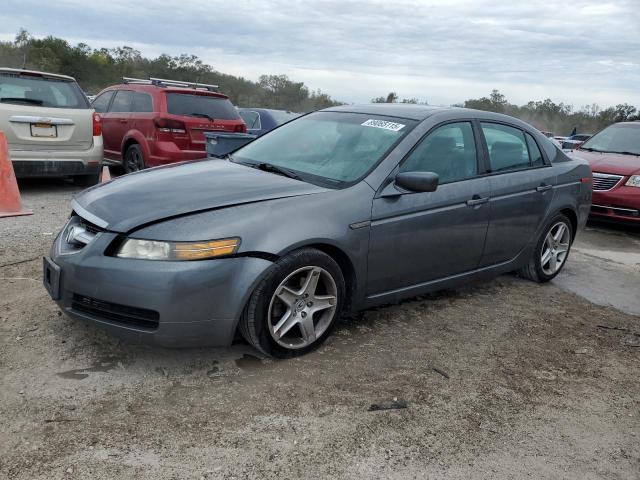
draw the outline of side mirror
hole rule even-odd
[[[439,175],[433,172],[422,172],[414,171],[412,172],[403,172],[396,175],[395,180],[396,185],[406,190],[417,192],[432,192],[436,190],[439,182]]]

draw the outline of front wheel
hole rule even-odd
[[[569,219],[563,214],[559,214],[553,217],[541,234],[529,263],[519,271],[520,275],[531,280],[541,283],[550,281],[561,271],[567,260],[573,239],[573,228]]]
[[[303,249],[292,253],[276,262],[252,294],[240,323],[240,330],[245,339],[264,354],[275,357],[283,358],[301,355],[315,349],[327,338],[339,315],[343,304],[345,288],[344,280],[340,267],[329,255],[314,249]]]

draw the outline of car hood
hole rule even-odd
[[[123,233],[161,220],[214,209],[255,202],[320,193],[327,189],[279,175],[259,170],[224,160],[214,159],[166,166],[123,176],[106,183],[91,188],[81,193],[74,199],[73,206],[75,212],[89,221],[107,230]]]
[[[593,172],[606,173],[627,176],[640,172],[640,157],[631,155],[608,153],[593,152],[578,149],[573,151],[573,154],[588,161]]]

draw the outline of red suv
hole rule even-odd
[[[206,156],[206,140],[203,132],[213,131],[246,132],[246,125],[226,95],[217,92],[216,86],[152,78],[148,80],[124,78],[124,83],[106,88],[96,96],[91,106],[101,115],[105,159],[121,163],[127,173],[148,167],[188,160],[195,160]]]

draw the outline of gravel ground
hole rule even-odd
[[[597,226],[581,234],[566,271],[551,284],[539,285],[510,276],[369,311],[341,321],[333,336],[317,352],[289,361],[262,360],[253,349],[241,344],[228,349],[166,350],[122,343],[95,329],[62,316],[40,284],[41,256],[48,252],[54,233],[63,225],[75,187],[59,180],[22,182],[23,202],[35,212],[33,216],[0,220],[0,477],[15,479],[92,478],[215,479],[219,478],[470,479],[526,478],[547,479],[639,479],[640,473],[640,313],[636,309],[640,280],[639,233]],[[406,407],[369,412],[372,404]],[[596,281],[583,279],[597,270]]]

